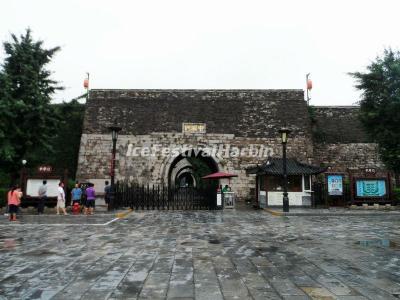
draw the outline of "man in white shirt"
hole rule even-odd
[[[64,185],[61,181],[59,184],[57,196],[57,208],[56,206],[57,211],[57,215],[59,215],[59,209],[61,208],[62,212],[63,210],[64,215],[67,215],[65,207],[65,196]]]
[[[44,212],[44,207],[47,196],[47,181],[45,180],[43,180],[43,185],[40,186],[38,190],[38,193],[39,199],[37,208],[38,214],[43,214]]]

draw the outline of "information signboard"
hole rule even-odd
[[[342,196],[343,194],[343,175],[327,175],[327,179],[328,195],[333,196]]]
[[[386,194],[386,180],[384,179],[357,179],[356,182],[356,196],[359,197],[384,197]]]

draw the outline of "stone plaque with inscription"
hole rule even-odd
[[[183,133],[187,133],[191,134],[196,133],[206,133],[206,124],[204,123],[183,123],[182,125],[182,129]]]

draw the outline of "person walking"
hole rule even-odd
[[[37,209],[38,214],[43,214],[44,212],[44,208],[47,197],[47,181],[45,180],[43,180],[43,184],[39,187],[38,192],[39,200],[38,204]]]
[[[107,210],[108,209],[110,201],[111,193],[111,185],[109,185],[109,181],[105,181],[104,196],[105,202],[107,206]]]
[[[20,200],[22,196],[22,193],[19,187],[17,186],[13,186],[8,193],[7,198],[8,198],[9,214],[9,220],[12,221],[17,221],[17,217],[18,208],[20,204]]]
[[[61,181],[59,184],[57,195],[57,207],[56,205],[57,215],[61,214],[59,212],[60,208],[63,211],[64,215],[67,215],[65,207],[65,196],[64,185]]]
[[[85,192],[86,194],[85,213],[87,215],[92,215],[95,204],[96,195],[93,183],[89,183],[89,187],[87,188]]]

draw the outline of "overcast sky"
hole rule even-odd
[[[86,71],[90,72],[92,88],[124,88],[141,89],[145,88],[248,89],[305,89],[305,74],[310,72],[314,84],[311,103],[319,105],[352,105],[359,99],[359,93],[353,88],[354,80],[346,73],[364,69],[385,47],[400,48],[400,0],[345,0],[326,1],[316,0],[244,1],[226,0],[144,0],[140,1],[124,0],[105,1],[101,0],[3,0],[0,7],[0,40],[9,40],[10,33],[23,33],[25,28],[30,27],[35,38],[44,40],[47,47],[61,46],[63,50],[58,53],[50,67],[54,72],[53,77],[66,88],[54,96],[56,102],[73,98],[85,92],[82,85]],[[5,57],[1,51],[1,60]]]

